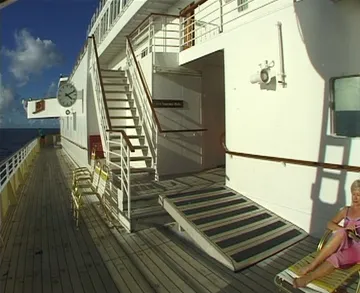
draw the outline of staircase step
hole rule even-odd
[[[120,78],[118,77],[124,78],[125,76],[125,71],[110,70],[106,69],[102,69],[100,70],[101,72],[101,76],[104,77],[116,77]]]
[[[130,85],[126,82],[122,83],[118,82],[113,82],[115,81],[111,82],[106,81],[108,82],[103,82],[103,85],[106,86],[128,86]],[[123,80],[126,81],[125,77]]]
[[[112,126],[112,129],[116,130],[127,129],[140,129],[143,127],[139,125],[138,126],[132,125],[123,125],[121,126]]]
[[[148,148],[148,146],[144,146],[136,145],[137,146],[133,146],[135,150],[147,150]],[[110,146],[110,149],[111,151],[116,150],[120,150],[120,146]]]
[[[125,110],[123,111],[128,110],[136,110],[136,107],[108,107],[109,110]]]
[[[151,160],[152,158],[153,157],[145,156],[131,156],[130,159],[130,161],[141,161],[145,160],[143,161]],[[115,158],[110,158],[111,161],[117,163],[118,161],[119,163],[121,159],[117,157],[116,158],[114,157]]]
[[[130,172],[131,174],[138,173],[150,173],[154,172],[154,169],[149,167],[145,167],[143,168],[130,168]],[[115,174],[120,174],[121,172],[121,170],[116,168],[115,169],[111,169],[111,171]]]
[[[123,89],[125,90],[105,90],[105,94],[114,94],[118,93],[127,94],[131,94],[131,91],[127,90]]]
[[[115,83],[124,84],[128,84],[127,78],[123,76],[103,76],[102,74],[102,79],[103,83]]]
[[[137,120],[140,118],[137,116],[110,116],[111,119],[132,119]]]
[[[145,139],[145,136],[143,135],[127,135],[129,139],[137,139],[142,140],[140,139]],[[110,140],[116,139],[120,139],[120,135],[116,134],[112,134],[111,136],[110,134]]]
[[[124,99],[120,98],[106,97],[107,102],[108,101],[123,102],[134,102],[134,100],[132,99]]]

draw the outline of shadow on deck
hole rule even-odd
[[[108,227],[94,207],[90,204],[82,210],[80,228],[76,230],[70,211],[70,194],[71,164],[62,150],[46,149],[42,150],[26,183],[21,190],[22,195],[19,203],[7,219],[5,238],[6,245],[0,253],[0,293],[25,292],[47,293],[52,292],[145,292],[181,292],[185,293],[220,292],[277,292],[273,279],[275,275],[316,248],[316,240],[310,237],[275,255],[247,268],[235,273],[224,267],[177,233],[170,227],[151,228],[130,234]],[[347,292],[354,292],[353,285]]]

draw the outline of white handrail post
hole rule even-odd
[[[131,219],[131,192],[130,187],[131,189],[130,178],[130,150],[128,146],[126,147],[127,167],[128,167],[127,174],[127,189],[128,207],[128,216],[129,222]]]
[[[220,21],[219,32],[222,33],[223,31],[223,6],[222,1],[224,0],[219,0],[220,10],[219,8],[220,17]]]

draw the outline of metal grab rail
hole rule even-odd
[[[360,172],[360,166],[347,165],[343,165],[330,163],[317,162],[313,161],[303,160],[292,159],[281,157],[275,157],[239,152],[232,151],[227,148],[225,140],[225,133],[223,133],[220,138],[221,144],[226,153],[232,156],[244,157],[248,158],[257,159],[268,161],[278,162],[286,164],[292,164],[305,166],[318,167],[326,169],[340,170],[344,170],[352,172]]]
[[[23,162],[38,144],[38,139],[36,138],[30,142],[10,157],[1,162],[0,163],[0,193],[1,193],[12,177]]]

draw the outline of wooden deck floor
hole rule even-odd
[[[315,249],[317,241],[310,237],[272,257],[236,273],[232,272],[212,259],[170,227],[159,227],[147,229],[136,233],[128,234],[120,229],[110,229],[102,218],[94,204],[86,206],[82,211],[80,229],[76,230],[70,215],[69,197],[70,193],[69,184],[71,163],[62,150],[43,150],[37,162],[33,174],[24,187],[22,200],[13,213],[5,236],[7,244],[1,256],[0,273],[0,292],[47,292],[145,292],[197,293],[238,292],[276,292],[277,288],[273,283],[273,279],[276,274]],[[354,292],[355,283],[346,292]]]
[[[119,292],[106,267],[86,227],[82,227],[77,231],[74,227],[70,211],[69,191],[54,149],[43,149],[35,163],[31,175],[22,190],[22,197],[11,218],[7,219],[5,238],[6,246],[1,252],[0,277],[0,293],[25,292],[43,293],[58,292]]]

